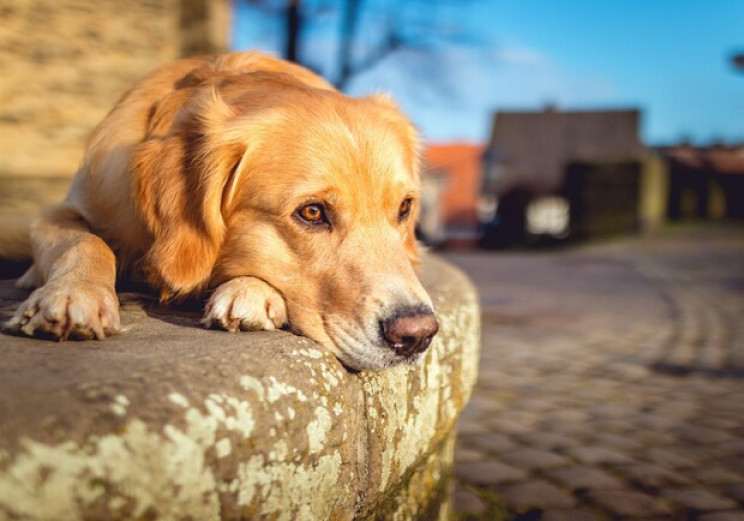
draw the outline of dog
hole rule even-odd
[[[203,325],[228,331],[288,329],[322,344],[351,370],[375,370],[420,360],[439,329],[430,298],[416,276],[419,252],[414,231],[420,200],[418,133],[390,98],[382,94],[354,99],[338,92],[325,79],[299,66],[254,51],[178,60],[153,71],[124,94],[88,139],[84,159],[65,200],[31,223],[29,238],[34,264],[18,281],[19,287],[36,288],[5,326],[14,333],[60,339],[102,339],[120,330],[119,307],[115,286],[117,279],[147,284],[166,303],[195,297],[204,303]]]

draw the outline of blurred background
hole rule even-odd
[[[153,67],[183,56],[257,48],[315,69],[351,96],[388,91],[419,128],[424,139],[421,238],[468,272],[480,292],[483,315],[479,385],[459,422],[453,498],[459,520],[612,521],[623,519],[744,521],[744,171],[744,0],[637,0],[111,0],[0,0],[0,216],[31,214],[62,198],[81,158],[85,139],[127,87]]]
[[[231,50],[260,49],[298,62],[321,73],[350,95],[389,91],[420,129],[424,139],[424,212],[419,231],[429,245],[449,248],[501,247],[559,243],[601,236],[652,231],[668,220],[744,218],[744,5],[740,0],[628,2],[619,0],[593,1],[405,0],[136,0],[124,6],[112,0],[0,0],[0,174],[19,199],[6,190],[4,211],[34,211],[38,200],[53,200],[63,192],[80,159],[86,136],[131,82],[159,64],[178,57]]]

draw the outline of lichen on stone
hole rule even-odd
[[[476,379],[479,342],[479,312],[476,295],[461,276],[442,268],[452,294],[443,296],[441,287],[434,287],[433,296],[438,308],[440,332],[422,362],[379,372],[348,373],[333,356],[308,340],[284,333],[229,336],[227,342],[265,339],[278,349],[276,360],[254,359],[243,354],[261,346],[242,345],[208,368],[195,368],[192,359],[158,373],[162,382],[150,376],[146,384],[101,381],[86,385],[73,410],[91,411],[88,424],[64,442],[34,437],[42,428],[21,433],[14,448],[0,447],[0,518],[34,521],[62,521],[80,519],[247,519],[262,518],[282,520],[351,519],[434,519],[441,514],[455,419],[465,405]],[[216,374],[221,376],[200,387],[193,374]],[[27,339],[10,339],[14,342],[35,342]],[[230,355],[244,361],[233,364]]]

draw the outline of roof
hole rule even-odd
[[[638,159],[644,149],[639,137],[640,112],[636,110],[564,111],[548,109],[543,111],[523,112],[498,111],[494,117],[488,152],[500,167],[496,191],[504,191],[518,185],[539,192],[548,192],[556,190],[561,186],[566,166],[571,162],[607,162]]]
[[[478,160],[486,147],[482,144],[458,143],[449,143],[445,144],[430,144],[426,147],[424,155],[424,162],[426,167],[436,169],[443,169],[456,167],[461,164],[470,162],[474,159]]]
[[[445,221],[450,225],[456,224],[473,225],[477,224],[476,205],[480,190],[481,172],[481,157],[485,147],[481,144],[473,144],[455,143],[453,144],[432,144],[427,147],[424,154],[425,172],[431,172],[436,171],[446,179],[446,183],[442,199],[442,207]]]
[[[719,174],[730,175],[744,175],[744,144],[731,146],[720,145],[704,148],[697,148],[687,145],[682,145],[675,147],[662,149],[662,153],[673,162],[695,170],[704,170]]]

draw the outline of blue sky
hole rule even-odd
[[[380,40],[385,22],[393,21],[427,47],[426,53],[410,48],[388,55],[375,66],[356,76],[346,90],[354,96],[376,91],[389,91],[432,142],[486,141],[492,112],[496,110],[537,110],[548,104],[567,109],[620,108],[637,107],[643,109],[642,136],[648,144],[665,144],[687,139],[702,145],[717,140],[744,141],[744,72],[734,72],[729,57],[734,50],[744,51],[744,0],[445,0],[419,1],[367,0],[362,16],[359,46],[362,56]],[[304,38],[303,58],[332,78],[335,73],[338,10],[333,8],[341,1],[325,1],[326,9],[316,10]],[[277,17],[257,11],[238,0],[233,37],[235,49],[256,48],[281,53],[282,27]],[[421,5],[433,6],[422,13]]]

